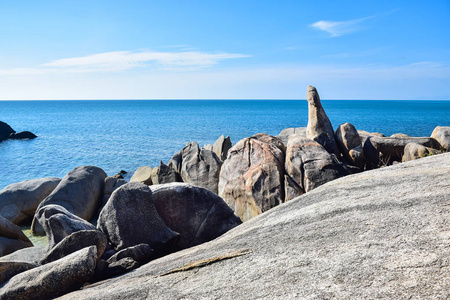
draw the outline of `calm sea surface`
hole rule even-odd
[[[290,101],[280,100],[216,100],[128,101],[0,101],[0,121],[6,122],[17,131],[29,130],[39,136],[35,139],[26,141],[9,140],[0,143],[0,189],[12,183],[29,179],[50,176],[62,177],[70,170],[81,165],[95,165],[103,168],[108,175],[113,175],[123,169],[129,172],[128,179],[138,167],[143,165],[156,166],[161,159],[165,163],[188,142],[195,141],[202,145],[212,143],[221,135],[230,135],[233,144],[241,139],[262,132],[276,136],[285,127],[303,127],[307,125],[307,100]],[[326,100],[322,103],[334,127],[345,122],[351,122],[358,129],[380,132],[389,135],[400,132],[415,136],[429,136],[436,125],[450,126],[450,101],[360,101]]]

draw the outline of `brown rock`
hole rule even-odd
[[[152,185],[151,174],[152,176],[152,168],[148,166],[140,166],[133,175],[130,180],[130,182],[139,182],[145,184],[149,186]]]
[[[446,151],[450,151],[450,126],[437,126],[433,131],[431,135],[431,137],[435,139],[439,144],[440,148]]]
[[[421,158],[426,156],[438,154],[441,152],[438,150],[423,146],[419,144],[415,143],[410,143],[405,146],[404,150],[404,154],[402,158],[402,162],[404,162]]]

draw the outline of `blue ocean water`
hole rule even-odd
[[[129,178],[138,167],[143,165],[156,166],[161,159],[165,163],[188,142],[195,141],[201,146],[212,143],[221,135],[230,135],[233,144],[243,138],[262,132],[277,136],[281,130],[288,127],[303,127],[307,125],[308,112],[306,100],[143,100],[124,100],[122,101],[0,101],[0,121],[6,122],[17,131],[29,130],[39,136],[35,139],[23,141],[9,140],[0,143],[0,189],[11,183],[34,178],[52,176],[63,177],[67,172],[80,165],[95,165],[103,168],[108,175],[113,175],[123,169],[129,172]],[[450,126],[450,101],[382,101],[324,100],[322,103],[334,127],[345,122],[351,122],[358,129],[381,132],[386,135],[400,132],[415,136],[429,136],[437,125]]]

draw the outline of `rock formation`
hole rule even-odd
[[[232,144],[229,136],[225,137],[222,134],[216,141],[212,146],[212,150],[218,157],[223,162],[226,158],[229,150],[232,146]]]
[[[159,166],[153,168],[151,176],[152,181],[154,185],[161,184],[163,184],[175,182],[180,182],[182,181],[177,172],[172,168],[168,166],[161,161]]]
[[[339,126],[335,133],[337,144],[341,152],[346,160],[351,164],[363,170],[365,163],[363,148],[361,142],[361,138],[356,129],[352,124],[348,123],[344,123]]]
[[[13,224],[4,218],[0,214],[0,257],[11,253],[17,250],[27,247],[31,247],[33,246],[32,242],[28,239],[18,226]]]
[[[433,131],[431,135],[431,137],[435,139],[438,142],[441,149],[446,151],[450,151],[450,126],[437,126]]]
[[[140,166],[133,175],[130,180],[130,182],[139,182],[148,185],[152,185],[151,174],[152,176],[152,168],[148,166]]]
[[[404,154],[402,158],[402,162],[404,162],[417,159],[422,158],[426,156],[433,155],[440,153],[440,151],[432,148],[426,147],[416,143],[409,143],[405,146],[404,150]]]
[[[32,139],[38,137],[32,133],[28,131],[22,131],[24,132],[15,133],[17,132],[10,127],[7,123],[0,121],[0,142],[1,142],[8,139]]]

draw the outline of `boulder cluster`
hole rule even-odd
[[[436,127],[430,137],[410,137],[404,134],[396,134],[390,137],[357,129],[350,123],[340,124],[335,131],[321,104],[317,90],[309,85],[307,95],[309,114],[307,127],[286,128],[277,137],[262,133],[241,140],[233,146],[229,137],[221,136],[214,144],[201,147],[195,142],[190,142],[167,162],[155,167],[143,166],[136,171],[129,182],[117,175],[108,177],[101,168],[93,166],[80,166],[71,171],[63,178],[42,178],[12,184],[0,191],[0,298],[53,298],[76,289],[88,282],[95,282],[130,271],[156,258],[210,241],[242,223],[282,203],[289,201],[330,181],[347,175],[440,153],[450,151],[450,127]],[[46,235],[48,248],[35,247],[18,226],[30,222],[33,235]],[[0,123],[1,130],[5,123]]]
[[[33,139],[37,137],[36,135],[28,131],[17,132],[11,128],[11,126],[4,122],[0,121],[0,142],[1,142],[8,139]]]

